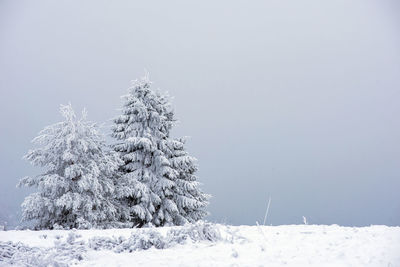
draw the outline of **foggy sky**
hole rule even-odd
[[[181,122],[173,131],[173,136],[189,136],[188,151],[198,159],[200,170],[198,174],[203,190],[212,195],[209,220],[234,224],[254,224],[263,220],[269,195],[272,200],[267,224],[300,224],[304,215],[311,224],[369,225],[374,224],[400,225],[400,16],[400,5],[395,1],[209,1],[22,1],[0,0],[0,215],[4,217],[19,211],[19,206],[30,190],[15,189],[15,185],[22,176],[38,174],[40,169],[32,167],[21,158],[32,146],[30,142],[42,128],[62,119],[58,112],[59,105],[71,102],[77,113],[86,106],[91,120],[104,124],[103,132],[109,134],[110,119],[119,114],[121,100],[132,80],[142,76],[147,69],[154,86],[172,95],[176,116]]]

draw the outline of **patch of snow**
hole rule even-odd
[[[86,230],[4,231],[0,232],[1,245],[8,244],[8,249],[13,245],[17,244],[24,249],[41,249],[41,253],[60,253],[60,247],[65,246],[65,253],[76,252],[74,258],[64,264],[73,264],[79,266],[380,266],[400,266],[400,227],[377,226],[363,227],[344,227],[333,225],[238,226],[215,225],[204,231],[206,223],[201,224],[177,227],[130,229]],[[1,256],[11,252],[2,246],[0,250],[0,265],[7,262]],[[210,229],[216,238],[207,239],[207,234]],[[164,246],[151,245],[160,241],[168,243]],[[115,249],[135,245],[133,250],[123,249]],[[146,241],[143,249],[138,249],[142,244],[142,240]]]

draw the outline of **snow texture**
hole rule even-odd
[[[65,266],[69,265],[84,266],[319,266],[392,266],[400,266],[400,227],[375,226],[365,227],[342,227],[334,225],[242,226],[229,226],[199,222],[181,226],[159,228],[88,230],[0,231],[0,266],[14,265],[21,266]]]
[[[185,142],[184,138],[174,139],[170,137],[170,131],[176,121],[169,101],[169,97],[151,89],[151,83],[147,76],[139,80],[135,80],[124,99],[122,114],[115,119],[112,136],[118,141],[113,147],[119,154],[124,163],[120,170],[120,175],[116,192],[116,196],[127,209],[123,211],[121,221],[127,220],[139,227],[152,225],[157,226],[180,225],[190,222],[195,222],[207,215],[205,208],[208,203],[209,196],[201,191],[195,174],[197,170],[196,159],[188,155],[184,148]]]

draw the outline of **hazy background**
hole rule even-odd
[[[177,118],[182,122],[173,131],[174,136],[189,135],[188,150],[199,159],[200,170],[198,174],[204,190],[212,195],[209,220],[234,224],[254,224],[263,220],[268,198],[273,197],[267,224],[299,224],[305,215],[310,223],[320,224],[363,225],[377,224],[400,225],[400,5],[398,1],[317,1],[28,1],[0,0],[0,212],[2,217],[14,220],[20,204],[29,191],[14,188],[19,178],[40,172],[21,159],[31,146],[30,142],[43,127],[61,120],[58,110],[59,104],[71,102],[78,112],[86,105],[91,121],[106,122],[116,116],[121,105],[120,96],[126,93],[132,79],[142,76],[147,68],[155,87],[169,92],[175,98],[173,102]],[[107,124],[103,132],[110,133]]]

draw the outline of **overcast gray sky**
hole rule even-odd
[[[257,221],[262,222],[268,198],[273,197],[267,224],[299,224],[304,216],[312,223],[320,224],[363,225],[377,224],[400,225],[400,6],[397,1],[344,0],[334,1],[93,1],[0,1],[0,208],[1,217],[17,212],[28,190],[16,189],[15,185],[20,178],[40,171],[21,159],[31,146],[30,142],[43,127],[61,120],[58,110],[59,105],[71,102],[77,111],[87,106],[90,120],[108,123],[116,115],[121,104],[120,96],[125,94],[131,80],[142,76],[147,68],[155,87],[167,91],[174,97],[173,104],[180,123],[173,131],[174,136],[189,135],[188,151],[199,160],[200,170],[198,174],[204,190],[212,195],[209,220],[234,224],[253,224]]]

